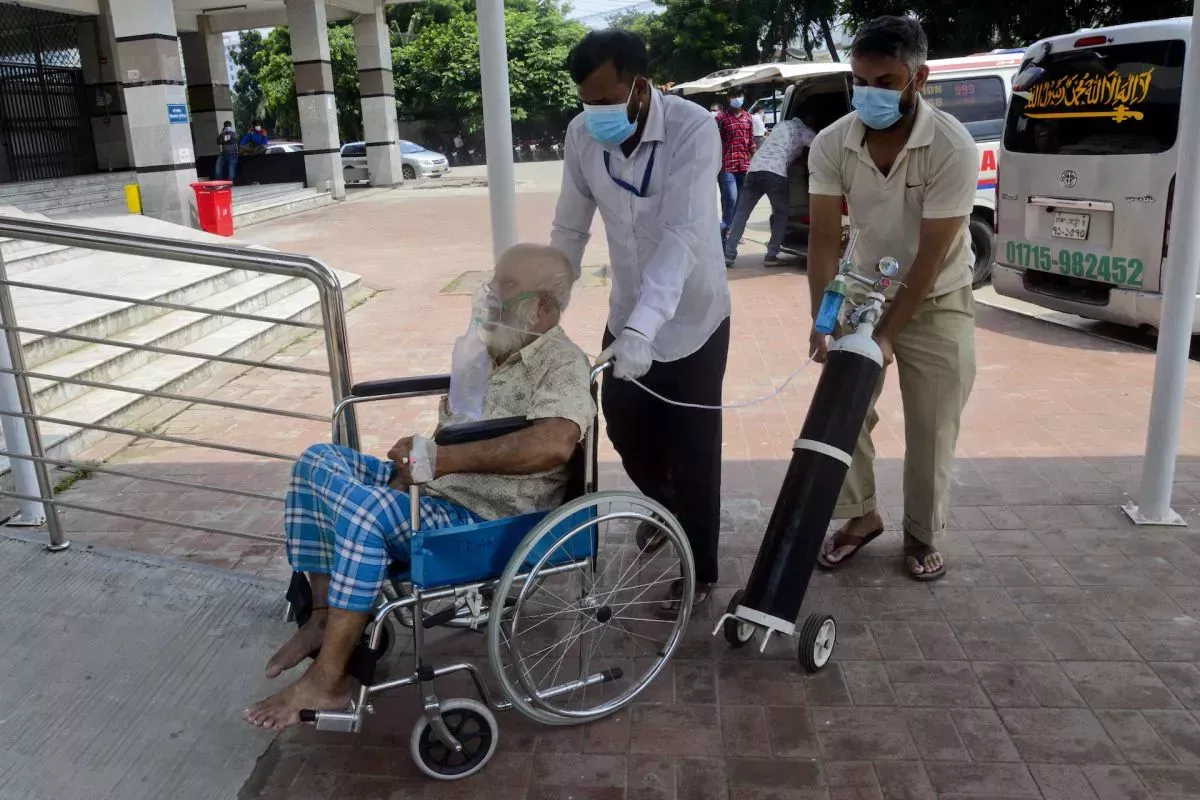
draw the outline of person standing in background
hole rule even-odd
[[[723,243],[733,219],[739,195],[755,149],[752,118],[743,107],[745,95],[739,90],[734,90],[729,93],[727,107],[717,115],[716,120],[720,134],[722,150],[722,163],[719,178],[721,193],[721,235]]]
[[[754,141],[756,150],[762,147],[763,142],[767,134],[767,130],[762,109],[760,108],[751,115],[752,127],[752,134]]]
[[[232,121],[226,120],[217,139],[219,153],[213,169],[213,179],[234,182],[238,159],[238,140],[233,128]]]

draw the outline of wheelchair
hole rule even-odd
[[[555,510],[457,527],[422,530],[419,526],[419,486],[411,487],[412,529],[409,563],[395,564],[349,669],[359,685],[346,711],[303,711],[300,718],[321,730],[359,732],[376,696],[403,687],[418,686],[423,713],[411,731],[410,752],[418,767],[433,779],[457,780],[481,771],[498,747],[498,727],[494,712],[513,709],[545,725],[576,725],[600,719],[626,707],[658,676],[682,640],[690,616],[695,582],[692,552],[680,524],[664,506],[634,491],[597,491],[596,422],[594,418],[571,459],[565,503]],[[423,657],[426,630],[442,626],[486,633],[488,663],[504,699],[494,698],[478,668],[467,661],[432,667]],[[448,374],[358,383],[334,411],[334,430],[344,410],[359,403],[445,394],[450,386]],[[434,438],[439,445],[491,439],[533,424],[523,418],[505,418],[443,427]],[[394,679],[376,680],[376,667],[404,629],[412,631],[412,669]],[[296,572],[288,592],[289,616],[303,626],[313,605],[306,577]],[[479,698],[439,699],[434,686],[437,678],[466,672]],[[684,581],[679,614],[664,619],[653,613],[663,590],[678,578]],[[651,552],[635,531],[645,522],[665,535],[666,546]],[[592,399],[607,364],[591,370]]]

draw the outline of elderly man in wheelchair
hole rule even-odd
[[[504,254],[473,304],[473,324],[455,348],[454,382],[440,376],[359,384],[352,399],[390,399],[451,390],[441,401],[438,429],[432,440],[416,435],[397,440],[384,461],[334,444],[314,444],[295,464],[284,510],[288,560],[312,593],[300,629],[267,661],[268,678],[314,658],[300,679],[242,713],[250,724],[275,730],[323,717],[353,720],[341,730],[358,730],[370,695],[405,684],[422,687],[426,724],[414,731],[413,753],[422,769],[434,777],[453,778],[476,772],[494,751],[496,735],[490,709],[515,708],[546,724],[570,724],[595,719],[622,708],[655,677],[678,644],[691,604],[664,620],[641,610],[652,587],[679,581],[695,584],[691,554],[677,521],[656,502],[632,492],[595,492],[595,381],[604,366],[590,370],[586,356],[558,327],[575,279],[568,260],[554,249],[519,244]],[[470,628],[487,627],[490,662],[508,703],[494,703],[472,664],[434,669],[421,660],[422,630],[454,619],[457,611],[428,615],[421,602],[430,598],[472,599]],[[413,631],[415,671],[401,679],[373,685],[374,669],[352,669],[365,644],[377,654],[388,615],[406,610]],[[464,700],[439,704],[431,689],[433,679],[457,670],[469,671],[486,705]],[[634,529],[646,520],[661,526],[672,547],[651,556],[637,546]],[[464,368],[480,343],[487,349],[481,371]],[[462,729],[472,721],[489,732],[475,735],[475,752]],[[565,663],[579,666],[578,680],[559,679]],[[474,412],[464,414],[458,406],[472,406],[471,381],[479,382]],[[597,684],[624,684],[605,694]],[[362,685],[351,697],[351,675]]]

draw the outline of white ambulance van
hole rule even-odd
[[[1167,257],[1175,179],[1184,60],[1191,33],[1190,18],[1181,18],[1082,31],[1041,41],[1029,48],[1017,79],[1004,133],[998,191],[996,292],[1059,311],[1130,326],[1157,328],[1161,311],[1162,269]],[[1200,333],[1200,313],[1192,332]]]

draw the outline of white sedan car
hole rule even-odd
[[[449,170],[448,160],[444,155],[426,149],[412,142],[401,140],[400,145],[403,178],[407,180],[429,177],[436,177],[446,174]],[[366,149],[366,145],[363,141],[344,144],[340,150],[345,182],[370,181]]]

